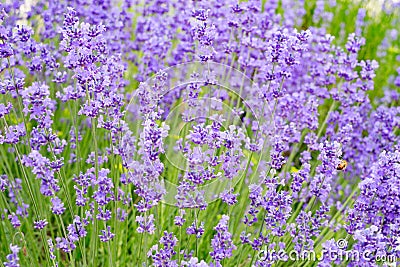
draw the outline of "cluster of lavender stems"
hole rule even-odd
[[[388,78],[383,89],[375,86],[376,74],[398,42],[399,4],[384,1],[382,12],[391,17],[393,26],[383,37],[374,57],[365,57],[368,9],[358,8],[352,33],[335,37],[328,32],[334,16],[333,9],[342,1],[266,0],[173,0],[90,0],[20,1],[0,2],[0,263],[4,266],[155,266],[159,267],[284,266],[394,266],[377,258],[400,259],[400,65],[392,66],[394,75]],[[326,256],[319,259],[294,259],[288,256],[292,251],[296,253],[329,251],[337,253],[349,250],[369,257],[350,258]],[[370,97],[376,90],[382,90],[384,97]],[[311,14],[307,2],[314,2]]]

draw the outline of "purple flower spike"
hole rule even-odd
[[[43,218],[43,220],[35,221],[34,224],[34,228],[40,230],[44,229],[48,223],[45,218],[44,220]]]
[[[101,235],[99,235],[101,241],[103,242],[107,242],[113,238],[116,235],[111,232],[111,227],[109,226],[107,226],[106,230],[101,230]]]
[[[213,259],[213,260],[217,262],[217,265],[221,260],[232,257],[232,253],[236,248],[236,247],[233,243],[232,238],[232,234],[228,231],[229,216],[225,215],[223,215],[217,226],[214,228],[217,232],[211,242],[211,243],[213,250],[210,254]]]
[[[63,214],[66,208],[64,207],[64,203],[57,197],[55,197],[51,199],[52,207],[52,212],[57,215],[59,215]]]
[[[19,267],[19,258],[18,254],[20,250],[20,248],[16,245],[14,245],[10,244],[10,246],[11,254],[9,254],[6,256],[7,262],[5,262],[3,263],[5,267]]]

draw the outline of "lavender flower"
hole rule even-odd
[[[107,226],[106,230],[101,230],[101,235],[99,235],[101,241],[103,242],[107,242],[112,239],[116,235],[111,232],[111,227],[109,226]]]
[[[5,267],[19,267],[19,256],[18,256],[20,249],[21,248],[15,245],[10,244],[10,246],[11,254],[9,254],[6,256],[7,262],[5,262],[3,263]]]
[[[44,220],[39,220],[35,222],[34,223],[34,228],[40,230],[44,229],[48,223],[46,220],[47,219],[42,219]]]
[[[53,243],[52,239],[48,239],[47,242],[48,246],[49,246],[50,257],[53,261],[54,259],[55,261],[56,257],[54,254],[55,249]]]
[[[65,209],[63,202],[57,197],[55,197],[51,199],[52,207],[51,209],[54,214],[59,215],[63,214],[66,208]]]
[[[17,228],[21,226],[21,223],[18,216],[17,215],[13,213],[14,214],[9,214],[8,217],[10,221],[10,222],[14,228]]]
[[[176,261],[177,260],[172,260],[172,257],[177,254],[176,253],[173,248],[177,245],[178,239],[172,234],[174,233],[169,233],[165,231],[163,236],[161,237],[159,242],[162,247],[159,248],[158,244],[154,245],[147,254],[147,256],[152,258],[153,262],[153,266],[160,266],[158,267],[165,266],[179,266]]]
[[[8,185],[8,179],[7,175],[1,175],[0,178],[0,191],[3,192],[7,189]]]
[[[194,222],[186,229],[186,233],[189,235],[195,235],[197,239],[198,238],[202,238],[201,237],[204,233],[204,222],[201,222],[199,227],[196,224],[196,222]]]
[[[266,261],[256,258],[260,250],[293,249],[297,252],[325,249],[342,252],[331,236],[350,238],[352,249],[360,253],[371,252],[371,259],[342,261],[328,257],[318,265],[370,266],[375,256],[399,256],[399,121],[398,92],[400,68],[386,76],[395,61],[398,42],[398,5],[386,0],[381,9],[388,14],[382,24],[386,34],[374,36],[381,44],[377,49],[377,62],[370,57],[376,52],[367,33],[383,20],[378,16],[371,21],[366,8],[360,7],[345,16],[354,14],[354,33],[348,34],[345,22],[337,26],[341,33],[336,40],[329,32],[337,11],[353,4],[319,0],[311,7],[303,0],[238,1],[234,0],[186,1],[149,0],[145,1],[49,1],[37,0],[27,6],[21,1],[7,1],[0,4],[0,92],[3,96],[0,105],[0,147],[2,172],[0,176],[1,214],[6,240],[21,234],[30,249],[28,261],[34,265],[57,265],[55,249],[61,250],[62,261],[75,260],[77,265],[96,265],[105,255],[112,264],[128,262],[139,265],[146,255],[127,248],[115,260],[112,239],[122,241],[131,227],[137,227],[129,240],[141,239],[140,248],[147,253],[146,266],[221,266],[225,264],[271,266],[281,261],[275,252]],[[49,228],[57,237],[47,240],[49,257],[30,243],[46,240],[24,232],[26,226],[43,231],[54,216],[64,221]],[[11,245],[11,254],[7,256],[5,266],[19,266],[19,247]],[[88,249],[84,244],[98,243],[97,236],[112,249]],[[207,228],[208,220],[225,213],[215,227]],[[49,201],[52,207],[43,214],[40,205]],[[153,238],[155,233],[163,233],[157,241]],[[377,92],[382,88],[385,96],[381,98]],[[202,240],[211,239],[211,246]],[[202,259],[206,254],[211,262]]]
[[[237,203],[237,200],[238,194],[234,194],[232,189],[229,190],[224,190],[220,195],[221,200],[228,204],[229,205],[233,205]]]
[[[151,214],[148,216],[144,216],[146,217],[140,216],[136,216],[136,221],[139,225],[138,229],[137,227],[137,232],[142,233],[146,233],[152,234],[154,233],[156,229],[154,223],[154,216],[155,215]]]
[[[76,249],[76,245],[72,241],[67,238],[61,237],[57,237],[56,240],[56,247],[59,249],[63,250],[65,253],[69,253]]]
[[[213,239],[211,243],[213,250],[210,254],[214,261],[216,261],[218,267],[219,262],[224,259],[229,258],[232,256],[232,251],[236,249],[236,247],[233,243],[232,239],[232,235],[233,234],[229,233],[228,228],[229,216],[225,215],[223,215],[217,226],[214,228],[217,232]]]

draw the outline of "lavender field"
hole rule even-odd
[[[400,266],[400,1],[290,0],[35,0],[28,1],[0,0],[0,267],[69,266],[78,267],[117,266],[198,267],[243,266]]]

